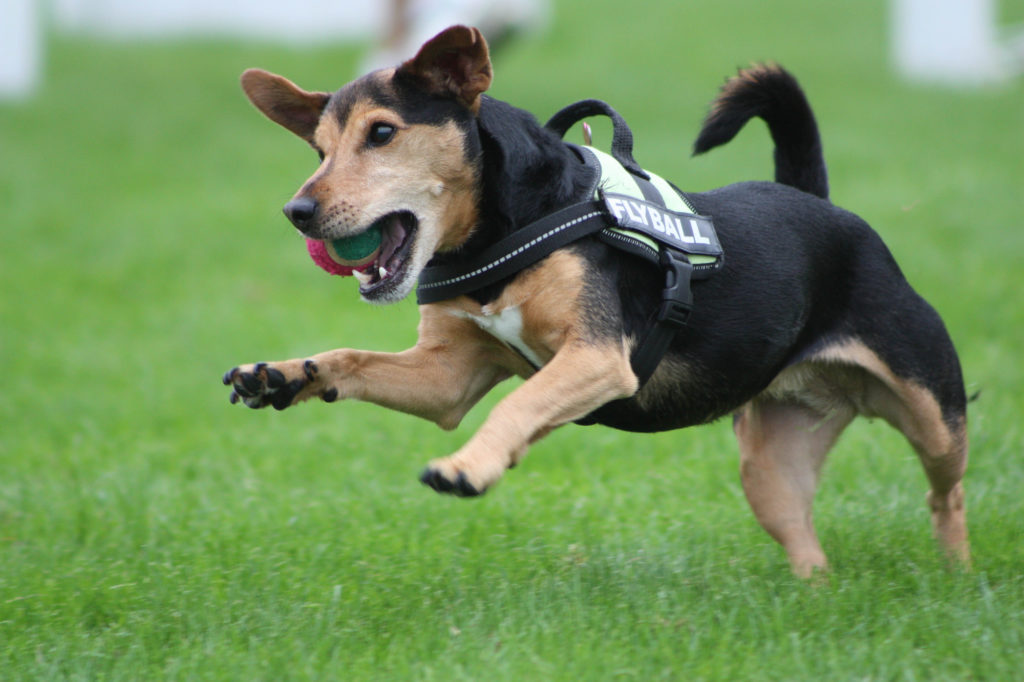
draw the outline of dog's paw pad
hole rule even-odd
[[[266,374],[266,384],[269,389],[278,389],[284,386],[287,382],[285,375],[277,369],[272,368],[268,368],[265,370]]]

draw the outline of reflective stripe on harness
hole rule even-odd
[[[600,202],[590,201],[573,205],[549,215],[516,231],[485,250],[469,261],[449,266],[427,266],[420,274],[417,290],[417,300],[419,304],[438,302],[475,291],[513,275],[562,247],[605,228],[608,223],[607,213]]]

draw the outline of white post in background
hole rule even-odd
[[[36,0],[0,0],[0,99],[27,97],[34,91],[40,76],[41,50],[42,32],[40,27]]]
[[[1000,46],[996,31],[995,0],[891,0],[893,57],[898,71],[909,79],[957,85],[976,85],[997,82],[1011,76],[1009,56]]]

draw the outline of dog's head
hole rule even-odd
[[[396,68],[374,71],[331,94],[305,91],[283,77],[255,69],[246,70],[240,81],[247,96],[264,115],[307,141],[320,154],[320,166],[283,209],[286,215],[307,238],[326,241],[357,235],[376,225],[384,235],[378,257],[366,271],[359,274],[361,296],[368,301],[382,303],[398,301],[410,293],[421,270],[436,252],[455,249],[467,240],[477,221],[481,147],[475,125],[481,94],[488,89],[493,76],[486,43],[478,30],[455,25],[428,41],[415,57]]]

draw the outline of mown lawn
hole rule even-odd
[[[411,301],[383,309],[358,303],[353,282],[330,279],[313,266],[278,210],[315,165],[315,154],[250,108],[236,84],[242,68],[262,65],[313,89],[335,88],[353,75],[359,47],[300,49],[209,41],[145,45],[54,38],[43,91],[28,103],[0,107],[0,679],[25,679],[363,679],[1010,680],[1024,669],[1024,465],[1021,448],[1024,245],[1024,85],[957,93],[902,83],[886,68],[884,3],[649,2],[633,13],[608,0],[563,0],[549,33],[513,43],[497,55],[494,94],[545,117],[576,98],[601,97],[618,108],[635,129],[639,161],[692,190],[771,175],[770,139],[758,123],[725,149],[694,160],[687,151],[708,103],[725,77],[752,60],[776,59],[800,77],[819,116],[835,201],[863,215],[884,236],[913,284],[942,312],[962,356],[969,392],[982,392],[970,408],[971,466],[966,479],[975,567],[970,574],[947,571],[930,538],[924,478],[910,448],[883,424],[857,423],[846,433],[827,466],[816,509],[818,529],[834,568],[828,582],[811,586],[790,577],[783,553],[757,526],[743,499],[729,423],[649,437],[572,426],[553,433],[481,500],[437,496],[415,480],[427,459],[456,449],[514,381],[481,404],[454,433],[370,405],[312,404],[281,413],[231,408],[219,375],[237,362],[302,356],[339,345],[399,351],[415,339],[416,308]],[[1006,16],[1024,17],[1016,2],[1003,4]]]

